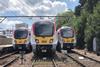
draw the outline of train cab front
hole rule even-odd
[[[74,48],[74,44],[75,38],[63,38],[63,49],[65,50],[69,49],[73,49]]]
[[[54,49],[55,44],[53,44],[54,40],[55,40],[54,37],[55,28],[54,27],[54,23],[50,22],[46,22],[48,21],[44,22],[39,22],[35,23],[34,28],[34,37],[36,45],[35,53],[37,54],[42,53],[48,53],[55,52],[55,47]],[[34,48],[34,47],[33,46],[33,48]]]
[[[70,50],[74,48],[76,40],[75,37],[74,31],[70,28],[66,28],[61,30],[61,34],[63,45],[63,50]]]
[[[35,42],[36,40],[37,45],[36,43],[36,50],[39,54],[39,52],[42,53],[51,53],[53,50],[53,44],[54,46],[53,41],[53,37],[36,37]]]
[[[27,45],[28,40],[27,39],[28,35],[28,31],[26,30],[15,30],[14,35],[14,48],[17,50],[26,50],[28,46]]]

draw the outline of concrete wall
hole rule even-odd
[[[12,39],[10,38],[0,38],[0,45],[12,44]]]

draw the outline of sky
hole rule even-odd
[[[0,0],[0,16],[41,16],[39,15],[44,16],[50,15],[53,16],[51,15],[55,16],[59,13],[61,13],[69,10],[70,8],[73,12],[75,8],[75,6],[79,5],[78,1],[80,0]],[[41,18],[9,18],[5,19],[2,23],[0,23],[0,30],[1,28],[5,29],[4,28],[6,29],[9,28],[13,28],[15,24],[22,23],[28,23],[31,29],[31,27],[32,23]],[[0,18],[0,22],[1,21],[3,18]]]

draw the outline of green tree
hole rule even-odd
[[[56,22],[57,28],[61,27],[62,26],[67,26],[65,25],[70,26],[72,26],[72,22],[75,17],[74,12],[70,11],[68,12],[64,12],[60,14],[57,15],[60,16],[64,16],[62,17],[58,17],[56,18]]]
[[[92,51],[93,49],[93,39],[95,36],[98,37],[100,37],[100,1],[98,0],[81,0],[79,1],[80,5],[76,6],[75,11],[75,13],[71,12],[73,11],[65,12],[57,15],[60,16],[67,16],[65,17],[60,18],[62,17],[60,17],[56,18],[56,21],[58,28],[65,25],[70,26],[72,26],[75,30],[76,31],[77,31],[76,35],[77,33],[77,47],[80,48],[84,48],[86,43],[88,50]],[[99,39],[100,39],[100,38],[97,38]]]
[[[85,33],[85,42],[86,40],[88,50],[92,51],[93,49],[92,45],[93,47],[93,38],[98,35],[100,35],[100,34],[98,34],[100,31],[100,2],[98,2],[94,8],[93,11],[93,13],[89,15],[89,18],[88,16],[87,21],[88,19],[86,28]]]

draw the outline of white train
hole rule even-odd
[[[42,21],[38,21],[34,23],[33,23],[32,27],[31,36],[31,41],[33,52],[35,55],[40,55],[41,53],[45,53],[54,54],[56,50],[57,42],[58,40],[56,30],[56,26],[54,22],[48,20],[44,20]]]
[[[70,50],[74,48],[76,42],[76,38],[74,30],[70,27],[66,26],[62,26],[64,27],[59,28],[57,32],[58,34],[58,42],[57,49],[58,51],[63,50],[68,50],[66,51],[70,52]]]
[[[30,51],[31,50],[30,39],[30,33],[28,28],[22,25],[26,25],[24,24],[18,24],[16,28],[13,33],[13,46],[15,50],[19,50]],[[20,26],[20,27],[19,28],[19,26]]]

